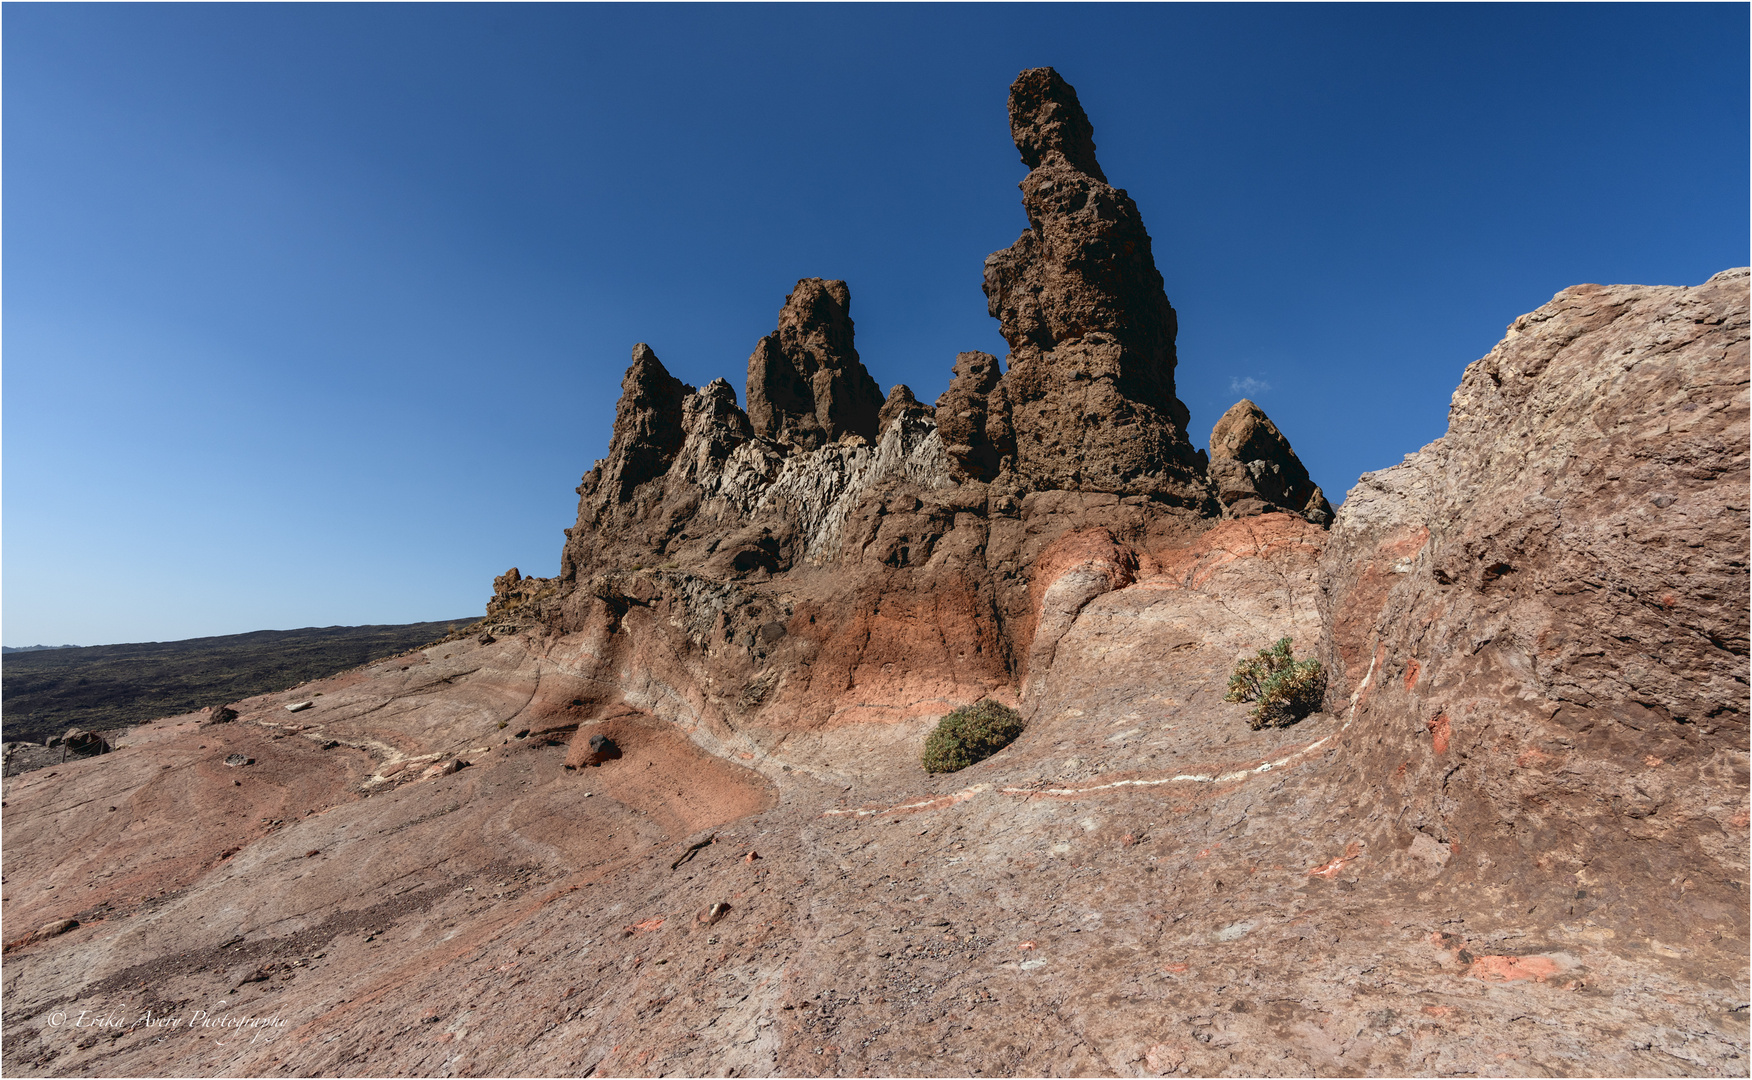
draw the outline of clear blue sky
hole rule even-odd
[[[1748,259],[1748,6],[873,6],[7,5],[4,10],[3,640],[10,645],[162,640],[269,628],[445,619],[479,613],[496,572],[554,573],[580,475],[602,454],[631,345],[645,340],[684,381],[744,380],[747,356],[799,276],[848,279],[862,358],[883,388],[905,381],[926,401],[943,391],[957,350],[1005,351],[980,291],[982,261],[1025,227],[1004,109],[1008,84],[1021,68],[1053,64],[1075,85],[1094,123],[1104,170],[1140,204],[1181,326],[1179,384],[1200,446],[1225,407],[1249,395],[1276,420],[1335,503],[1356,479],[1439,436],[1461,370],[1497,342],[1507,322],[1575,282],[1693,283]]]

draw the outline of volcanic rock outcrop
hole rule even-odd
[[[6,779],[6,918],[30,933],[7,944],[3,1063],[10,1075],[690,1075],[1747,1074],[1748,830],[1748,271],[1726,271],[1699,287],[1577,286],[1521,320],[1463,376],[1443,438],[1357,484],[1334,516],[1271,421],[1245,401],[1217,424],[1209,465],[1190,449],[1173,387],[1173,320],[1131,202],[1105,183],[1088,121],[1063,79],[1044,68],[1018,78],[1010,99],[1032,228],[988,267],[988,293],[1011,341],[1011,364],[964,352],[934,410],[897,386],[883,402],[855,357],[844,285],[804,280],[751,360],[747,413],[726,381],[687,387],[641,344],[626,375],[608,456],[586,474],[557,577],[499,576],[483,625],[291,692],[237,701],[232,724],[174,717],[128,732],[109,753]],[[1331,675],[1324,709],[1289,728],[1254,731],[1224,688],[1235,661],[1285,636]],[[1020,707],[1028,726],[1006,749],[955,775],[926,775],[918,751],[940,715],[988,695]],[[123,1018],[93,1032],[67,1023],[81,1015]]]
[[[1011,130],[1030,173],[1021,185],[1030,228],[1012,248],[987,260],[985,290],[1011,348],[1009,370],[985,352],[959,354],[950,385],[931,410],[900,385],[884,401],[857,356],[845,282],[800,280],[749,361],[746,413],[722,380],[698,392],[678,382],[642,344],[625,379],[609,455],[585,476],[557,580],[514,582],[517,604],[496,593],[492,620],[568,632],[602,628],[605,666],[662,660],[666,680],[703,688],[710,715],[731,726],[760,714],[764,722],[815,728],[853,717],[907,717],[946,710],[966,698],[1018,685],[1052,640],[1040,640],[1036,562],[1064,534],[1100,530],[1116,543],[1149,547],[1196,535],[1220,516],[1203,455],[1186,440],[1187,411],[1174,395],[1175,323],[1136,205],[1107,182],[1095,158],[1091,127],[1070,86],[1048,68],[1019,76],[1010,93]],[[1280,434],[1253,459],[1285,473],[1258,480],[1241,514],[1286,510],[1323,525],[1331,513]],[[780,578],[793,600],[779,605],[755,595]]]
[[[1451,403],[1449,433],[1399,465],[1363,477],[1341,508],[1323,559],[1327,663],[1336,699],[1353,701],[1356,730],[1348,782],[1411,829],[1464,851],[1469,870],[1509,900],[1610,923],[1639,940],[1696,939],[1699,926],[1727,929],[1743,917],[1748,723],[1748,271],[1725,271],[1696,288],[1577,285],[1511,325],[1502,343],[1468,369]]]
[[[853,323],[849,316],[850,293],[845,281],[800,280],[780,312],[778,330],[760,341],[748,364],[748,415],[756,435],[809,450],[852,434],[873,442],[883,397],[853,348]]]
[[[1216,497],[1230,515],[1239,517],[1272,512],[1293,512],[1316,524],[1330,524],[1333,511],[1286,439],[1263,411],[1250,400],[1244,399],[1229,409],[1214,427],[1209,444],[1209,476]]]
[[[949,388],[938,399],[934,416],[954,478],[964,481],[990,481],[996,479],[1001,471],[1014,469],[1016,446],[1008,400],[997,358],[975,350],[957,355]]]
[[[1175,395],[1177,323],[1137,207],[1124,191],[1110,186],[1096,161],[1091,125],[1072,88],[1051,68],[1025,71],[1010,89],[1011,131],[1030,173],[1020,184],[1030,227],[1012,247],[987,258],[984,285],[989,307],[1011,349],[1002,387],[1014,422],[1016,489],[1091,489],[1152,498],[1203,510],[1208,503],[1202,455],[1187,441],[1188,412]]]
[[[500,582],[490,614],[494,622],[603,634],[603,667],[659,663],[665,681],[696,687],[720,732],[751,720],[814,729],[857,717],[911,718],[1015,685],[1051,642],[1038,640],[1036,560],[1066,533],[1099,530],[1120,544],[1158,545],[1207,529],[1221,511],[1207,484],[1205,458],[1186,441],[1187,412],[1173,392],[1175,322],[1136,206],[1104,180],[1076,94],[1055,72],[1024,72],[1011,90],[1011,128],[1030,173],[1021,186],[1031,228],[1011,249],[988,260],[985,289],[1012,349],[1008,371],[985,352],[960,353],[949,388],[930,410],[900,385],[884,401],[857,356],[845,282],[800,280],[749,361],[746,413],[722,380],[698,392],[674,379],[642,344],[623,383],[609,455],[585,476],[558,579]],[[1283,508],[1323,523],[1323,499]],[[604,708],[615,705],[621,680],[603,674]],[[784,603],[759,595],[782,577]],[[1296,462],[1284,442],[1271,461]]]

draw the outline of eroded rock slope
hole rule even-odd
[[[502,576],[476,633],[237,707],[230,724],[199,714],[143,726],[111,754],[6,780],[5,1068],[16,1075],[1531,1074],[1747,1074],[1747,271],[1691,288],[1578,286],[1520,320],[1456,391],[1448,435],[1354,488],[1335,517],[1274,425],[1245,401],[1220,422],[1209,463],[1190,447],[1174,383],[1173,318],[1134,206],[1100,171],[1089,121],[1062,78],[1025,71],[1010,94],[1031,230],[987,265],[988,294],[1013,349],[1008,363],[965,352],[934,410],[900,386],[882,400],[855,353],[846,284],[803,280],[750,360],[745,410],[728,384],[682,385],[641,345],[626,376],[609,455],[586,475],[558,577]],[[1235,659],[1286,635],[1332,673],[1325,709],[1289,728],[1254,731],[1224,688]],[[1028,730],[998,755],[950,777],[923,774],[917,751],[938,715],[989,694],[1020,706]]]

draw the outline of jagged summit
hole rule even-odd
[[[1010,89],[1009,112],[1012,137],[1024,162],[1031,170],[1048,163],[1059,162],[1105,183],[1107,179],[1096,159],[1093,126],[1079,102],[1075,90],[1051,67],[1024,70]]]
[[[1229,516],[1239,517],[1285,511],[1298,514],[1313,523],[1325,525],[1332,521],[1333,510],[1286,439],[1260,407],[1244,398],[1229,409],[1215,425],[1209,442],[1209,473],[1215,493]]]
[[[679,413],[683,396],[692,393],[694,388],[671,376],[648,344],[640,343],[634,346],[632,363],[622,381],[623,395],[619,402],[608,464],[603,480],[623,502],[640,486],[664,473],[684,439]]]
[[[859,359],[853,343],[854,324],[850,317],[850,289],[843,280],[800,279],[781,310],[776,331],[761,340],[748,362],[747,409],[755,434],[808,451],[851,434],[875,441],[883,395]]]

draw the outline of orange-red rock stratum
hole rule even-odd
[[[499,577],[486,620],[467,635],[277,695],[239,702],[233,723],[197,713],[137,728],[114,752],[5,780],[4,1067],[13,1075],[1534,1074],[1747,1075],[1748,272],[1729,269],[1698,286],[1576,286],[1521,319],[1461,380],[1445,437],[1355,485],[1335,514],[1257,405],[1229,410],[1208,457],[1193,448],[1174,388],[1176,326],[1136,207],[1096,164],[1092,127],[1063,79],[1037,68],[1011,88],[1030,230],[987,263],[986,292],[1012,350],[1007,361],[965,352],[935,409],[898,386],[883,401],[856,353],[846,284],[804,280],[751,356],[745,409],[727,382],[686,387],[641,345],[626,378],[609,455],[586,474],[556,578]],[[1324,708],[1291,727],[1256,730],[1224,690],[1235,661],[1286,635],[1330,674]],[[917,756],[937,716],[988,695],[1018,706],[1028,724],[1019,741],[962,773],[925,775]]]

